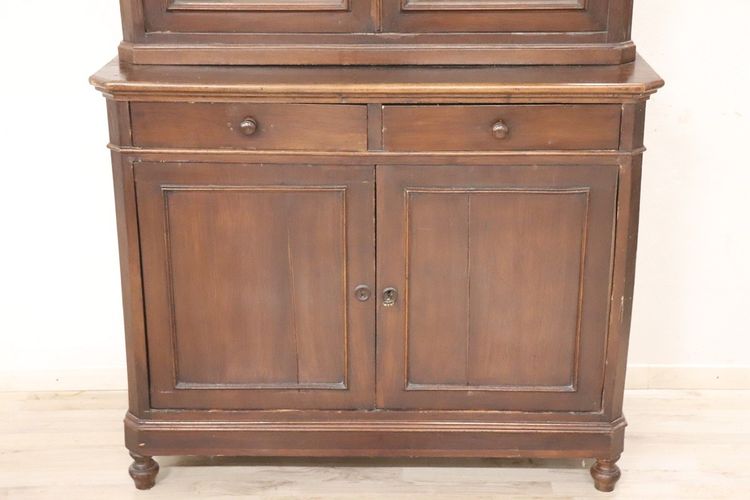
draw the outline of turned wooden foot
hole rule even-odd
[[[159,465],[152,457],[142,456],[131,452],[130,455],[134,460],[129,469],[129,474],[134,481],[136,489],[145,490],[149,489],[154,486],[156,477],[159,471]]]
[[[614,490],[616,482],[621,478],[621,472],[616,463],[619,458],[613,460],[607,459],[597,459],[597,460],[590,470],[592,476],[594,480],[596,489],[603,492],[611,492]]]

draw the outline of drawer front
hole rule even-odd
[[[384,149],[392,151],[490,151],[513,150],[618,150],[621,108],[617,105],[524,105],[472,106],[449,105],[445,106],[384,106],[383,133]]]
[[[131,104],[133,139],[135,147],[163,147],[209,149],[218,148],[256,150],[299,150],[354,151],[367,150],[367,115],[365,106],[356,105],[206,103],[145,103],[137,102]]]

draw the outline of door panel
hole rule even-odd
[[[622,0],[383,0],[384,30],[398,32],[498,32],[588,32],[606,30],[608,9],[611,2],[622,2]]]
[[[338,33],[371,31],[373,25],[372,21],[371,0],[143,0],[146,26],[146,32],[233,33]]]
[[[594,411],[600,407],[608,309],[617,170],[616,166],[486,167],[420,167],[378,166],[378,257],[379,287],[397,287],[404,297],[392,307],[380,307],[379,355],[379,403],[387,408]]]
[[[371,408],[374,389],[374,304],[355,301],[351,291],[360,283],[374,283],[373,198],[372,167],[316,167],[241,165],[137,164],[136,172],[139,218],[142,241],[152,405],[157,408]]]

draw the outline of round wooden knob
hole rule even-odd
[[[355,288],[355,296],[359,301],[364,302],[368,300],[371,296],[371,292],[370,288],[366,285],[360,285]]]
[[[256,119],[249,117],[243,120],[240,124],[240,129],[243,134],[247,136],[251,136],[256,133],[258,125]]]
[[[499,119],[494,125],[492,129],[494,137],[498,139],[505,139],[509,134],[509,128],[506,123]]]

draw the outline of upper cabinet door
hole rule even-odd
[[[141,235],[150,386],[152,407],[170,409],[370,409],[374,402],[374,302],[360,286],[374,286],[374,203],[373,166],[318,166],[138,163],[135,168],[139,228]]]
[[[378,404],[383,408],[534,411],[596,411],[601,410],[609,304],[613,237],[618,166],[524,166],[378,166],[377,183],[378,225],[378,279],[381,292],[378,325]]]
[[[594,32],[606,30],[610,3],[621,4],[626,0],[383,0],[384,31],[403,32],[477,32],[500,33],[547,32]]]
[[[232,33],[241,34],[264,33],[338,33],[371,31],[373,27],[371,0],[143,0],[144,8],[145,33]]]

